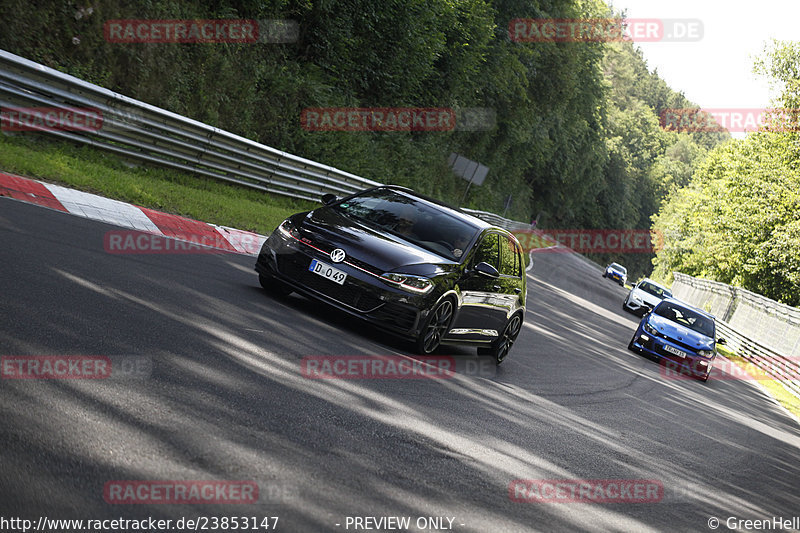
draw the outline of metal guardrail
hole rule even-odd
[[[718,319],[717,326],[722,337],[726,339],[728,346],[737,354],[753,364],[784,387],[790,393],[800,399],[800,361],[795,358],[785,357],[737,332],[726,323]]]
[[[357,176],[332,167],[299,157],[125,96],[7,52],[0,49],[0,107],[96,108],[103,114],[103,126],[95,131],[63,131],[45,128],[42,132],[86,144],[136,160],[198,174],[281,195],[315,201],[324,193],[346,195],[380,183]]]
[[[510,220],[489,212],[465,208],[461,208],[462,211],[481,219],[489,223],[500,227],[510,231],[521,230],[531,230],[531,225],[522,222]]]

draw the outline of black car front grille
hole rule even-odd
[[[278,268],[282,274],[294,280],[301,285],[361,312],[371,312],[384,303],[378,296],[359,286],[357,281],[352,281],[349,277],[342,286],[309,271],[310,260],[305,256],[294,256],[278,255]]]

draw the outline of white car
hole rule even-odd
[[[643,315],[647,313],[665,298],[672,297],[671,291],[665,287],[647,278],[645,278],[637,283],[628,295],[623,303],[623,309],[636,314]]]

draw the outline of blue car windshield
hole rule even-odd
[[[450,214],[442,208],[411,196],[389,189],[378,188],[358,195],[335,204],[332,208],[347,216],[357,219],[381,230],[398,236],[414,244],[451,260],[460,261],[466,252],[468,246],[479,231],[478,227]]]
[[[657,315],[687,327],[709,338],[714,338],[715,334],[715,326],[713,320],[681,306],[674,305],[670,302],[663,302],[654,309],[653,313]]]

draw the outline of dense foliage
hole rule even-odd
[[[695,166],[724,135],[664,132],[657,116],[664,108],[692,106],[650,70],[631,42],[521,43],[509,38],[509,21],[518,18],[593,18],[613,15],[602,0],[219,0],[212,2],[161,0],[131,3],[113,0],[84,5],[71,2],[43,2],[34,9],[24,0],[5,0],[0,7],[0,19],[14,22],[13,30],[0,33],[0,47],[133,97],[268,144],[372,179],[403,184],[454,203],[493,211],[526,221],[538,216],[540,228],[646,228],[667,193],[687,183]],[[298,41],[287,44],[122,44],[105,41],[102,26],[108,19],[217,19],[221,18],[290,19],[299,22]],[[303,108],[345,106],[485,108],[496,116],[495,126],[485,130],[426,133],[312,132],[299,126]],[[446,162],[453,151],[491,168],[484,185],[471,187],[465,198],[466,181],[454,176]],[[651,256],[640,255],[623,259],[634,277],[649,271]]]
[[[654,227],[664,233],[667,243],[655,260],[657,276],[668,279],[674,270],[739,286],[792,305],[800,305],[800,135],[786,126],[784,131],[761,131],[714,149],[696,172],[687,186],[674,192],[654,220]],[[800,99],[800,43],[776,43],[757,64],[758,71],[770,76],[782,92],[774,106],[798,110]]]

